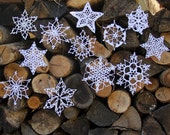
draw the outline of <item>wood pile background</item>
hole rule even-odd
[[[58,17],[63,25],[72,27],[67,33],[69,38],[73,37],[81,31],[76,28],[76,19],[68,13],[71,11],[82,9],[87,0],[62,0],[58,1],[48,0],[0,0],[0,81],[8,80],[9,76],[13,75],[15,71],[25,78],[31,78],[32,80],[29,86],[29,99],[23,99],[18,101],[15,107],[12,101],[7,99],[2,98],[4,93],[2,84],[0,84],[0,135],[44,135],[48,134],[55,135],[140,135],[170,135],[170,52],[164,52],[160,60],[153,57],[145,59],[146,51],[138,45],[147,41],[150,32],[156,37],[164,36],[165,40],[165,45],[170,49],[170,1],[159,1],[164,9],[153,15],[148,11],[149,28],[145,30],[142,35],[131,30],[127,30],[127,43],[114,51],[109,50],[103,43],[102,35],[103,31],[102,26],[106,26],[116,20],[116,23],[127,29],[127,19],[125,15],[138,8],[138,3],[133,0],[89,0],[94,11],[100,11],[104,13],[104,16],[97,20],[96,25],[97,30],[95,34],[91,33],[89,29],[84,28],[88,34],[97,38],[94,49],[95,56],[80,62],[74,56],[67,53],[70,45],[65,43],[60,44],[53,50],[45,43],[40,44],[41,35],[40,24],[46,25],[50,22],[53,22],[55,17]],[[145,85],[132,96],[128,91],[117,85],[113,87],[110,86],[97,93],[90,89],[86,83],[81,81],[85,68],[85,63],[94,60],[95,57],[102,56],[106,58],[114,65],[123,62],[124,59],[128,59],[134,51],[144,63],[151,65],[149,72],[151,85]],[[48,97],[43,89],[49,87],[55,87],[60,77],[64,78],[67,87],[73,88],[77,90],[72,99],[76,107],[66,108],[60,117],[57,116],[53,109],[44,111],[43,107]],[[34,40],[40,49],[48,49],[45,59],[48,66],[38,68],[35,75],[31,74],[28,68],[18,66],[24,60],[18,50],[21,49],[26,49],[30,47]],[[35,24],[39,30],[34,33],[30,33],[30,38],[25,41],[21,38],[20,34],[16,35],[10,35],[11,30],[14,26],[12,20],[12,16],[20,16],[25,8],[31,16],[39,16]]]

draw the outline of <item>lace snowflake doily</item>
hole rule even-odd
[[[76,89],[67,88],[66,90],[66,86],[61,77],[60,80],[56,87],[57,88],[49,88],[43,89],[47,92],[47,96],[48,95],[50,99],[47,100],[45,105],[44,108],[45,109],[53,109],[51,108],[55,107],[55,111],[59,117],[60,115],[61,117],[61,114],[64,109],[64,108],[68,108],[72,106],[74,106],[74,104],[71,99],[76,91]]]
[[[69,13],[78,19],[78,21],[76,27],[80,28],[81,27],[87,26],[94,34],[95,32],[95,21],[103,15],[103,13],[101,12],[96,12],[92,11],[91,7],[89,2],[87,2],[83,10],[81,11],[75,11],[75,12],[73,11]]]
[[[105,59],[101,57],[98,58],[93,61],[86,64],[85,72],[82,80],[86,82],[89,86],[97,92],[100,90],[101,90],[105,87],[106,87],[110,85],[114,85],[115,66],[108,62],[107,59]]]
[[[76,57],[81,61],[85,58],[92,56],[94,56],[94,52],[91,50],[95,47],[91,44],[94,44],[96,40],[95,38],[89,38],[89,36],[87,36],[85,31],[83,29],[80,34],[80,36],[75,36],[77,37],[73,38],[70,40],[72,45],[71,46],[69,51],[68,52],[68,53],[75,54]]]
[[[52,23],[49,22],[47,26],[41,25],[40,26],[40,27],[42,30],[41,34],[43,35],[42,40],[41,38],[40,43],[44,42],[44,41],[48,43],[46,44],[50,44],[52,45],[52,49],[54,49],[57,43],[61,44],[62,41],[66,42],[70,42],[69,41],[67,38],[67,34],[64,32],[70,28],[68,25],[68,27],[64,27],[63,24],[60,24],[57,17],[56,17],[54,22]]]
[[[128,18],[128,28],[132,28],[135,32],[140,32],[138,33],[143,34],[143,30],[149,27],[148,24],[148,15],[149,14],[145,13],[144,12],[141,8],[141,6],[137,6],[139,7],[135,10],[137,11],[133,11],[129,14],[126,14],[126,15]]]
[[[147,73],[148,69],[149,71],[150,65],[144,64],[142,64],[142,60],[139,60],[138,62],[137,57],[135,53],[131,56],[130,55],[130,60],[128,61],[126,60],[125,59],[123,64],[121,63],[117,65],[117,67],[118,73],[117,73],[120,77],[117,82],[118,85],[122,86],[124,83],[124,88],[130,87],[129,88],[130,92],[133,94],[135,93],[137,88],[141,88],[141,83],[146,84],[151,84],[151,81],[150,83],[148,76],[149,78],[149,74]]]
[[[47,51],[48,50],[39,50],[36,46],[35,42],[33,42],[33,43],[29,49],[25,50],[19,50],[19,51],[24,57],[24,61],[19,65],[23,67],[25,66],[30,68],[32,74],[34,75],[37,68],[38,67],[43,66],[47,66],[47,65],[44,60],[43,58],[45,54]]]
[[[14,103],[15,106],[17,104],[17,100],[19,99],[23,99],[21,98],[24,97],[28,99],[29,98],[27,94],[27,90],[29,90],[28,85],[28,84],[31,80],[32,79],[24,80],[23,81],[23,77],[19,77],[18,78],[17,73],[16,71],[12,77],[10,76],[8,81],[1,82],[5,87],[4,86],[5,93],[3,97],[4,98],[10,97],[9,98],[9,99],[13,99]]]
[[[140,45],[142,47],[146,49],[146,58],[148,58],[152,56],[154,56],[158,58],[160,61],[162,53],[165,51],[169,51],[169,50],[164,44],[164,38],[163,36],[158,38],[156,38],[151,34],[149,34],[149,37],[147,42]]]
[[[25,11],[21,14],[21,18],[17,17],[12,17],[13,21],[16,26],[12,29],[11,34],[14,34],[21,33],[22,37],[26,40],[28,36],[28,32],[34,32],[38,30],[36,29],[35,25],[32,24],[37,20],[38,16],[32,16],[28,17],[28,14],[26,10],[23,10]]]
[[[126,30],[124,29],[120,26],[115,23],[115,21],[112,21],[114,22],[106,27],[104,27],[104,34],[103,32],[104,37],[103,41],[107,42],[108,44],[114,47],[114,49],[122,45],[122,44],[126,44]]]

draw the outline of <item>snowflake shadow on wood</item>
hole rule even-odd
[[[147,42],[140,45],[142,47],[146,49],[146,58],[148,58],[152,56],[158,57],[156,58],[160,60],[161,58],[162,53],[166,51],[170,51],[169,50],[164,44],[164,37],[156,38],[151,34],[150,34]]]
[[[44,58],[43,58],[45,54],[47,51],[48,50],[39,50],[36,46],[35,42],[33,42],[33,43],[29,49],[25,50],[19,50],[19,52],[23,55],[25,59],[24,60],[24,61],[19,65],[23,67],[24,66],[29,67],[31,71],[32,74],[34,75],[37,68],[41,66],[47,66],[47,65],[44,60]]]
[[[97,92],[110,85],[114,85],[115,66],[108,62],[107,59],[105,59],[101,57],[100,57],[96,59],[95,60],[90,62],[86,64],[85,72],[82,80],[86,82],[89,86]]]
[[[126,14],[126,15],[128,18],[128,28],[132,28],[135,32],[140,32],[138,33],[143,34],[143,30],[149,27],[148,24],[148,14],[143,11],[139,5],[137,9],[135,10],[137,11],[133,11],[129,14]]]
[[[36,29],[35,25],[32,24],[37,20],[38,16],[32,16],[28,17],[28,14],[26,10],[23,10],[25,11],[21,14],[21,18],[17,17],[12,17],[13,21],[16,26],[12,29],[11,34],[14,34],[21,33],[22,37],[26,40],[28,36],[28,32],[34,32],[38,30]]]
[[[67,34],[64,32],[70,28],[68,25],[68,27],[64,27],[63,24],[60,24],[57,17],[56,17],[54,22],[52,23],[49,22],[47,26],[41,25],[40,26],[40,27],[42,30],[41,34],[43,35],[42,40],[41,38],[40,43],[44,42],[44,41],[48,43],[46,44],[51,44],[53,50],[58,42],[60,45],[62,41],[66,42],[70,42],[69,41],[67,38]]]
[[[137,88],[141,88],[141,84],[143,83],[144,84],[151,84],[151,81],[150,83],[148,76],[149,78],[149,74],[147,73],[148,69],[149,71],[150,65],[144,64],[142,64],[142,60],[139,60],[139,62],[135,53],[131,56],[130,55],[130,60],[128,61],[126,60],[125,59],[123,64],[121,63],[117,65],[117,69],[118,71],[117,75],[121,77],[118,79],[116,84],[120,85],[121,87],[124,83],[124,88],[126,88],[128,87],[130,92],[133,94],[135,93]]]
[[[71,44],[72,44],[69,51],[68,52],[68,53],[75,54],[76,57],[81,61],[86,58],[92,56],[94,56],[94,52],[91,50],[95,47],[91,44],[94,44],[96,40],[96,38],[89,38],[89,36],[87,36],[85,31],[83,29],[80,34],[80,36],[76,36],[75,38],[70,39]]]
[[[44,89],[49,97],[50,99],[47,100],[45,106],[42,108],[47,109],[53,109],[51,108],[55,107],[55,111],[59,117],[60,115],[61,117],[61,114],[64,109],[64,108],[68,108],[72,106],[74,106],[74,104],[71,99],[76,91],[76,89],[67,88],[66,90],[66,86],[61,77],[60,80],[56,87],[57,88],[48,88]]]
[[[113,46],[113,47],[115,51],[115,47],[116,48],[122,45],[122,44],[126,44],[126,30],[124,29],[120,26],[115,23],[115,21],[112,21],[114,22],[106,27],[104,27],[104,34],[103,32],[104,37],[103,41],[104,41],[110,45]]]
[[[29,98],[27,94],[27,90],[29,90],[28,85],[28,84],[31,80],[32,79],[24,80],[23,81],[23,77],[19,77],[18,78],[17,73],[16,71],[12,77],[10,76],[8,81],[1,82],[5,87],[4,86],[5,93],[6,94],[2,97],[5,98],[9,97],[9,99],[13,99],[14,103],[14,105],[18,105],[17,104],[18,99],[22,99],[22,97],[24,97],[28,99]]]
[[[94,33],[95,33],[95,21],[103,15],[103,13],[101,12],[96,12],[92,11],[91,7],[89,2],[87,2],[82,11],[73,11],[69,13],[78,19],[78,21],[76,27],[78,28],[86,26]]]

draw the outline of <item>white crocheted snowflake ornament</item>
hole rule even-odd
[[[135,10],[137,11],[133,11],[129,14],[126,14],[126,15],[128,18],[128,28],[132,28],[135,32],[140,32],[138,33],[143,34],[143,30],[149,27],[148,24],[148,15],[149,14],[145,13],[144,12],[141,8],[141,6],[137,6],[139,7]]]
[[[53,107],[55,108],[55,112],[56,112],[58,116],[61,116],[61,114],[64,109],[64,108],[68,108],[72,106],[74,106],[74,104],[71,99],[76,91],[76,89],[67,88],[66,90],[66,86],[61,77],[60,80],[56,87],[57,88],[48,88],[44,89],[49,97],[50,99],[47,100],[45,104],[44,109],[52,109]]]
[[[131,56],[130,55],[130,60],[128,61],[126,60],[125,59],[123,64],[121,63],[117,65],[117,69],[118,71],[117,75],[121,77],[118,79],[116,84],[120,85],[120,86],[124,85],[124,88],[126,88],[128,87],[130,92],[133,94],[135,93],[137,88],[141,88],[141,84],[151,84],[151,81],[150,83],[148,76],[149,78],[149,74],[147,73],[148,69],[149,71],[150,65],[144,64],[142,64],[142,60],[139,60],[139,62],[135,53]]]
[[[147,42],[140,45],[142,47],[146,49],[146,58],[148,58],[152,56],[158,57],[156,58],[160,60],[161,58],[162,53],[166,51],[170,51],[169,50],[164,44],[164,38],[163,36],[158,38],[156,38],[151,34],[149,34],[149,37]]]
[[[100,57],[96,59],[95,60],[90,62],[86,64],[85,72],[82,80],[86,82],[89,86],[97,92],[110,85],[114,85],[115,66],[108,62],[107,59],[105,59],[101,57]]]
[[[68,52],[68,53],[75,54],[76,57],[81,61],[86,58],[92,56],[94,56],[94,53],[92,49],[94,48],[93,44],[95,43],[96,39],[97,38],[89,38],[89,36],[87,36],[85,31],[83,29],[80,34],[80,36],[76,36],[75,38],[70,39],[71,44],[72,44]]]
[[[94,33],[95,33],[95,21],[103,15],[103,13],[101,12],[96,12],[92,11],[91,7],[89,2],[87,2],[83,10],[81,11],[73,11],[69,13],[78,19],[78,21],[76,27],[78,28],[86,26]]]
[[[14,34],[21,33],[22,37],[26,40],[28,36],[28,32],[34,32],[38,30],[36,29],[35,25],[32,24],[37,20],[38,16],[31,16],[29,17],[27,12],[25,9],[23,13],[22,13],[20,18],[18,17],[12,17],[13,21],[16,26],[12,29],[11,34]]]
[[[32,74],[34,75],[37,68],[41,66],[47,66],[47,65],[44,60],[44,58],[43,58],[45,54],[47,51],[48,50],[39,50],[36,46],[35,42],[33,42],[33,43],[29,49],[25,50],[19,50],[19,51],[24,57],[24,61],[19,65],[23,67],[25,66],[30,68]]]
[[[67,38],[67,34],[64,32],[70,28],[69,26],[65,27],[64,28],[63,24],[60,24],[57,17],[56,17],[54,22],[52,23],[49,22],[47,26],[41,25],[40,26],[40,27],[42,30],[41,34],[43,35],[42,40],[41,38],[40,43],[45,42],[47,42],[47,44],[51,44],[53,50],[55,48],[57,43],[61,44],[62,41],[66,42],[70,42],[69,41]]]
[[[28,85],[28,84],[31,80],[32,79],[24,80],[23,81],[23,77],[19,77],[18,78],[17,73],[16,71],[12,77],[10,76],[8,81],[1,82],[5,87],[4,86],[5,93],[3,97],[4,98],[10,97],[9,98],[9,99],[13,99],[14,103],[14,105],[18,105],[17,104],[18,99],[22,99],[24,97],[28,99],[29,98],[27,94],[27,90],[29,90]]]
[[[115,21],[112,21],[114,22],[106,27],[102,27],[104,28],[104,34],[103,32],[104,39],[102,40],[106,42],[110,45],[113,46],[114,49],[122,45],[122,44],[126,44],[126,30],[124,29],[120,26],[115,23]]]

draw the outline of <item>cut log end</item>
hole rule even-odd
[[[27,104],[29,108],[34,110],[39,108],[42,103],[41,102],[40,98],[37,96],[32,96],[27,100]]]

